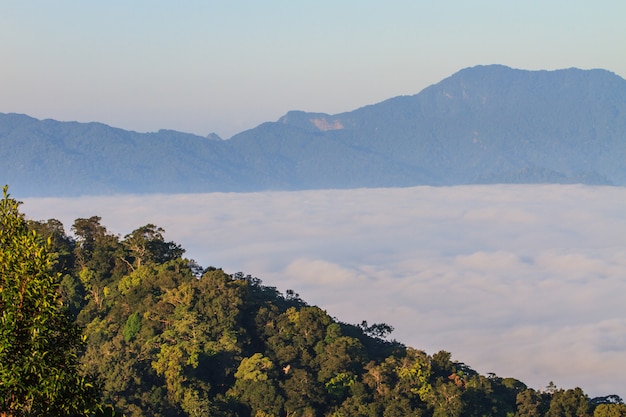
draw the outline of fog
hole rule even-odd
[[[352,323],[388,323],[396,328],[391,337],[432,354],[442,349],[452,352],[453,359],[466,363],[479,372],[518,378],[534,389],[544,389],[550,381],[563,388],[581,387],[590,396],[616,394],[626,398],[626,188],[570,185],[429,187],[253,193],[95,197],[68,199],[24,199],[23,211],[32,219],[59,218],[69,230],[75,218],[99,215],[107,229],[122,236],[143,225],[151,222],[166,229],[166,239],[178,242],[200,265],[221,267],[228,273],[243,271],[282,291],[293,289],[308,303],[322,307],[339,320]]]

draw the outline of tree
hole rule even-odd
[[[159,263],[163,263],[173,259],[177,259],[181,257],[185,251],[179,245],[174,242],[166,242],[163,235],[165,230],[152,224],[148,224],[135,230],[130,234],[126,235],[123,243],[130,252],[134,260],[134,264],[133,268],[139,268],[144,262],[149,261]]]
[[[363,321],[358,327],[367,335],[374,338],[381,339],[385,339],[388,335],[392,333],[394,329],[393,327],[385,323],[377,323],[369,325],[367,321]]]
[[[526,390],[519,392],[516,397],[516,403],[517,409],[515,417],[539,417],[544,416],[549,407],[549,400],[550,402],[549,394],[538,392],[532,389],[526,389]]]
[[[595,408],[593,416],[596,417],[626,417],[626,404],[606,403],[602,403],[604,404],[600,404]]]
[[[0,414],[8,416],[86,415],[96,409],[96,391],[94,385],[82,373],[79,365],[78,354],[83,345],[80,330],[72,321],[58,294],[59,274],[53,272],[53,257],[49,250],[50,240],[46,243],[34,232],[29,231],[25,218],[19,211],[20,203],[10,197],[6,185],[0,203]]]
[[[234,386],[229,392],[230,396],[237,399],[251,409],[250,416],[275,416],[281,414],[284,402],[284,398],[279,394],[275,384],[277,371],[273,362],[268,358],[259,353],[255,353],[251,357],[243,358],[234,376],[236,380]]]
[[[86,300],[90,305],[80,313],[85,317],[79,317],[79,323],[84,323],[86,318],[90,317],[93,313],[101,313],[105,306],[105,298],[110,288],[107,288],[116,276],[124,275],[129,269],[126,263],[122,262],[123,254],[123,248],[117,236],[108,233],[105,227],[101,225],[99,216],[93,216],[87,219],[82,218],[76,219],[71,229],[76,236],[75,257],[75,271],[83,289],[88,295]]]
[[[55,265],[55,271],[65,274],[69,273],[72,268],[75,261],[75,256],[74,252],[76,243],[72,238],[66,235],[63,223],[56,219],[49,219],[46,221],[39,221],[29,220],[27,223],[29,229],[34,230],[37,234],[45,239],[50,239],[53,251],[57,257]]]
[[[285,405],[285,410],[288,415],[306,415],[310,411],[320,407],[324,400],[324,390],[313,375],[305,369],[289,368],[284,367],[283,371],[287,378],[284,382],[282,386],[286,398]]]
[[[566,390],[558,389],[552,395],[548,411],[545,415],[547,417],[592,417],[592,412],[589,399],[580,388],[575,388]]]
[[[76,219],[72,227],[72,230],[78,239],[77,255],[79,266],[84,267],[91,257],[96,246],[96,242],[107,234],[106,228],[104,226],[100,225],[101,217],[97,216],[93,216],[88,219],[82,218]]]

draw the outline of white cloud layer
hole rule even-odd
[[[150,222],[166,229],[166,238],[182,244],[189,256],[204,266],[215,265],[229,272],[242,271],[262,278],[265,284],[297,291],[307,302],[321,306],[338,319],[348,322],[385,322],[395,327],[394,337],[403,343],[434,353],[443,348],[481,373],[493,372],[503,377],[514,376],[534,388],[543,389],[551,380],[564,389],[579,386],[592,396],[616,393],[626,398],[626,216],[626,188],[569,185],[428,187],[230,194],[124,196],[65,199],[26,199],[22,210],[32,219],[59,218],[68,230],[76,218],[99,215],[107,229],[122,236]]]

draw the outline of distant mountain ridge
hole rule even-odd
[[[282,190],[502,183],[572,183],[626,185],[626,80],[606,70],[567,69],[552,71],[525,71],[497,65],[466,68],[412,96],[401,96],[336,115],[291,111],[275,122],[267,122],[224,141],[215,136],[205,137],[167,130],[150,133],[131,132],[101,124],[38,120],[24,115],[0,114],[0,182],[9,184],[15,194],[30,196],[65,196],[125,193],[189,193],[193,192]]]

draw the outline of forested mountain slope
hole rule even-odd
[[[167,193],[276,190],[496,183],[547,183],[626,184],[626,80],[605,70],[524,71],[496,65],[464,69],[415,95],[398,97],[349,112],[333,115],[292,111],[281,118],[223,140],[212,135],[205,137],[165,130],[154,133],[129,132],[97,123],[81,123],[34,119],[25,115],[0,114],[0,181],[13,185],[27,196],[129,193]]]
[[[166,240],[162,228],[149,224],[138,228],[122,238],[110,233],[97,216],[77,219],[71,227],[75,238],[66,235],[63,225],[55,220],[29,222],[29,226],[43,241],[49,239],[58,258],[55,267],[60,279],[59,296],[83,329],[88,344],[80,359],[88,372],[101,378],[104,401],[129,416],[433,416],[439,417],[502,416],[597,417],[626,415],[626,405],[615,395],[591,399],[579,388],[560,389],[550,384],[545,391],[532,389],[516,378],[480,374],[445,351],[430,354],[388,339],[392,327],[386,324],[347,324],[308,304],[290,289],[283,293],[244,273],[229,274],[215,267],[204,268],[183,257],[185,251],[178,244]]]

